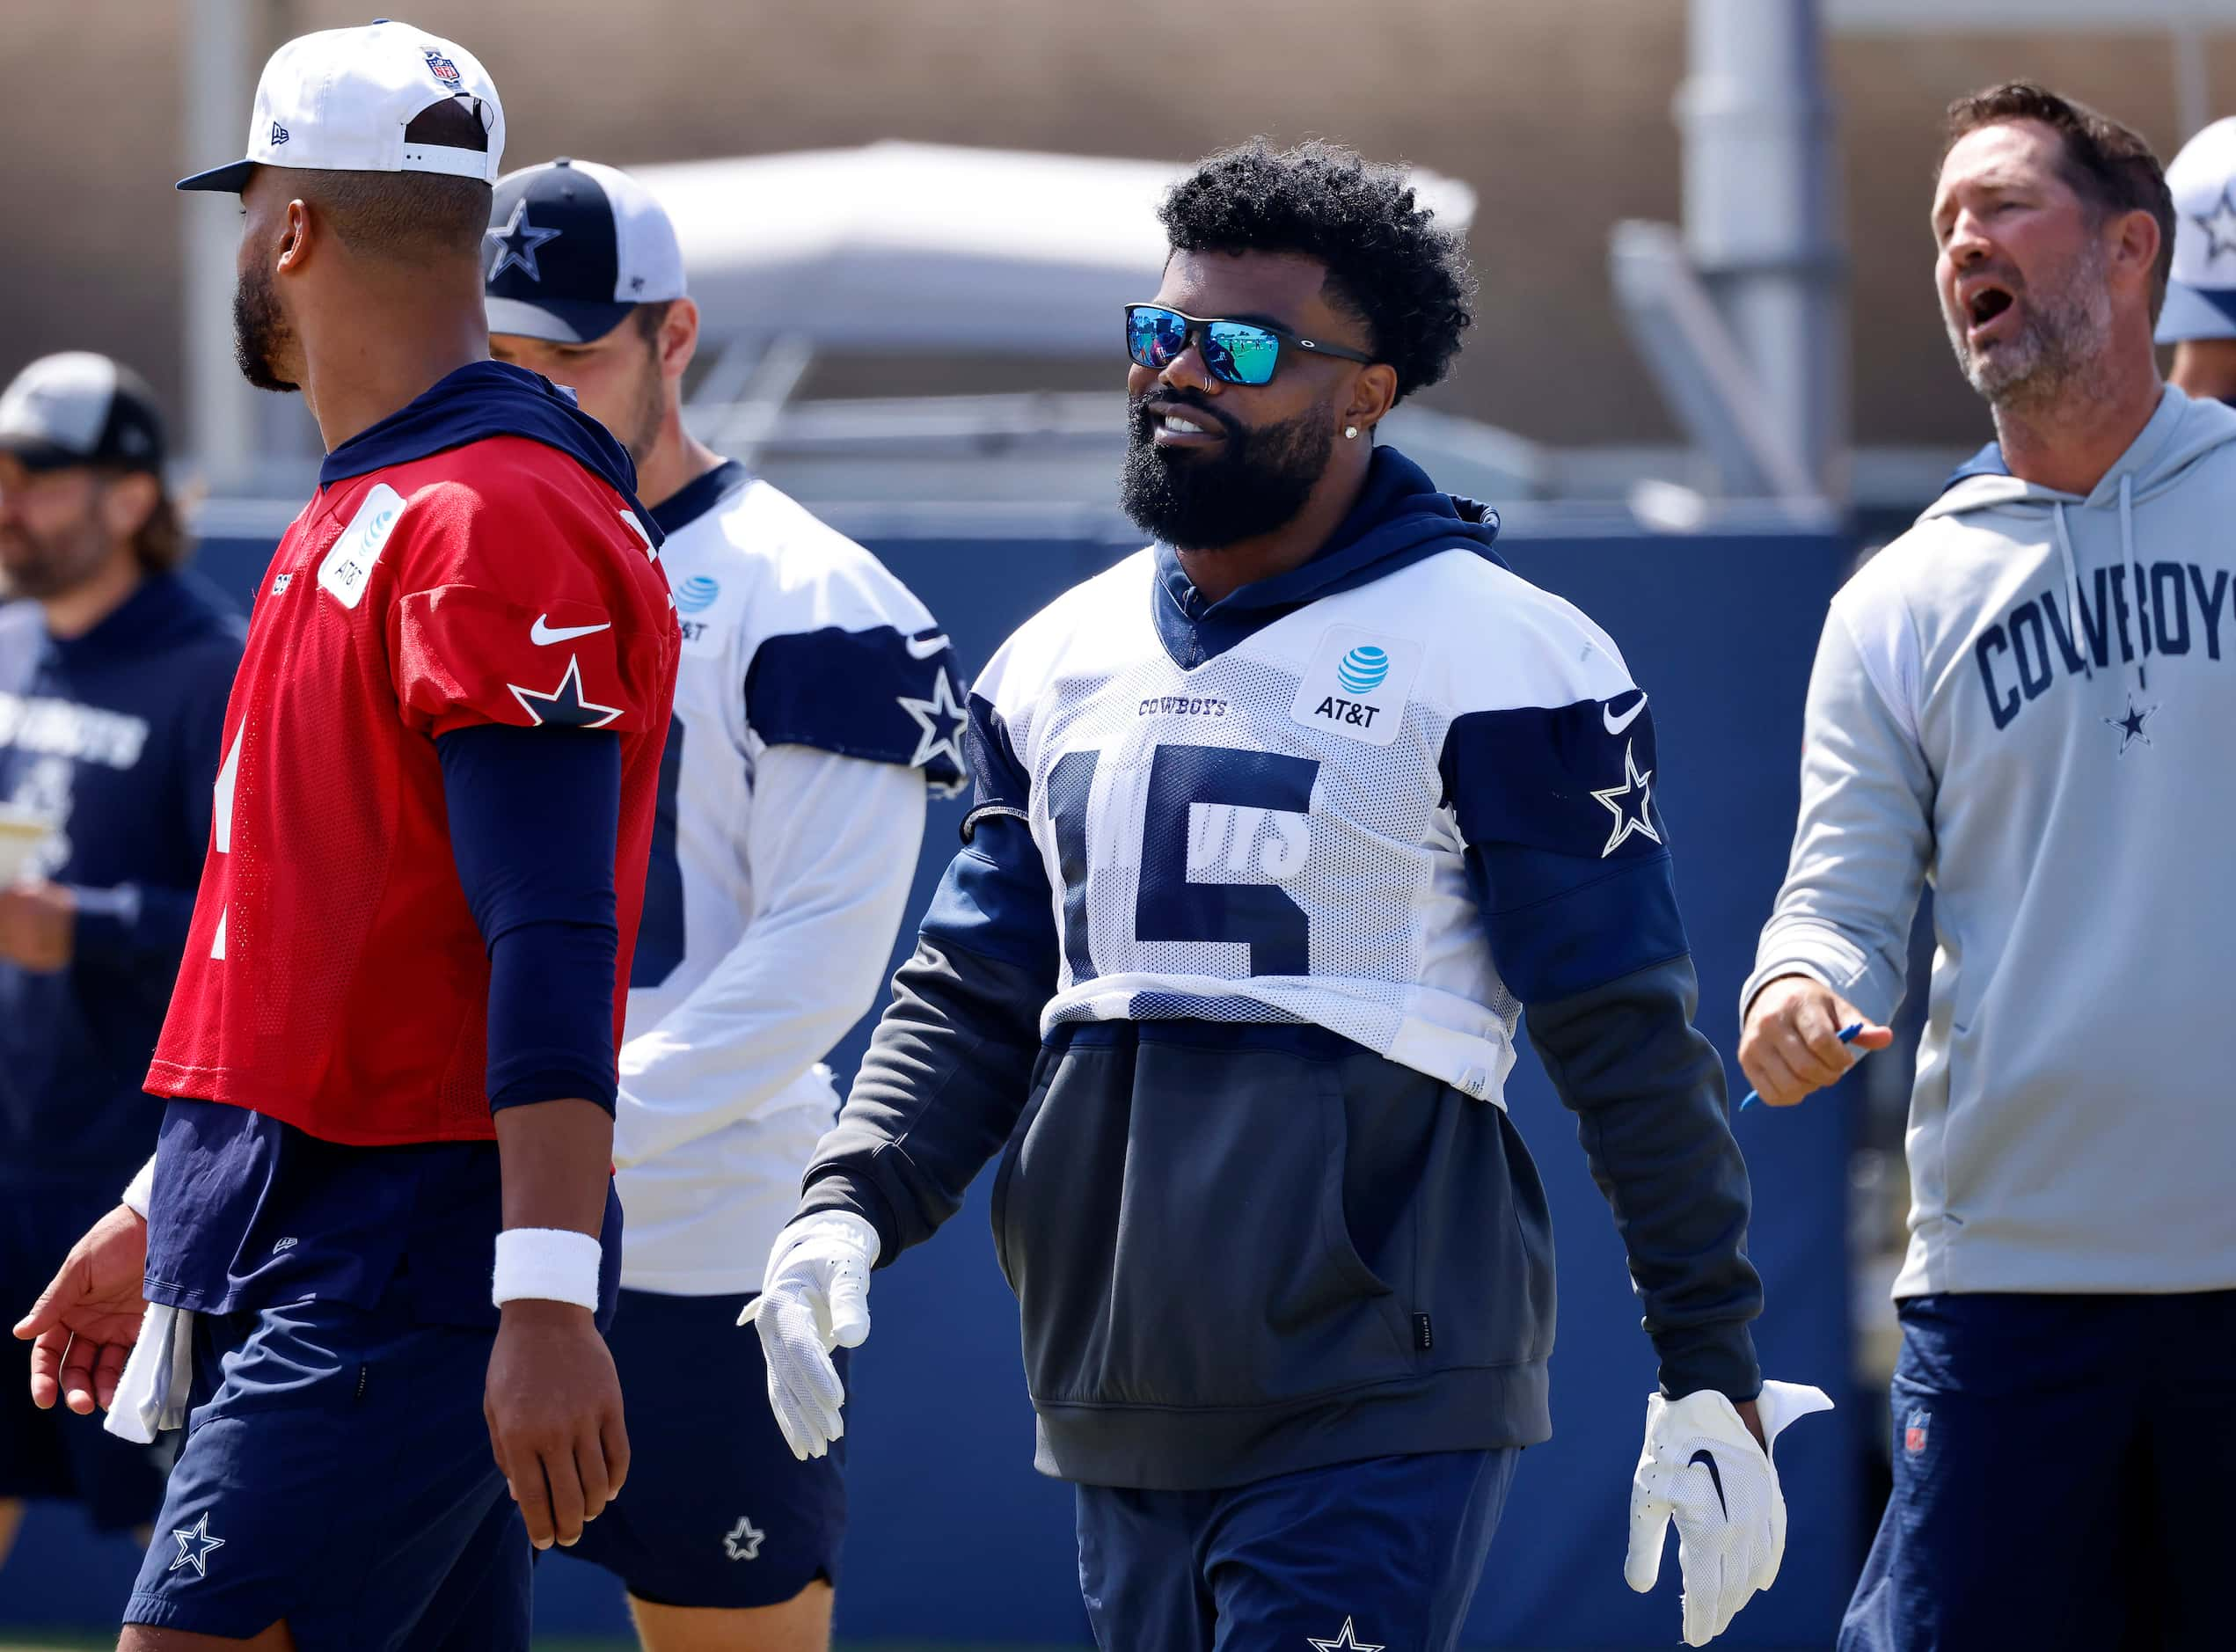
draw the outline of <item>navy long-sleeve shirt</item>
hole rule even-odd
[[[245,639],[244,623],[213,588],[190,576],[153,574],[92,630],[76,639],[50,635],[34,603],[0,607],[0,800],[49,816],[59,827],[34,869],[74,890],[78,907],[71,964],[60,973],[33,972],[0,958],[0,1178],[128,1178],[153,1147],[160,1109],[141,1089],[175,979],[206,850],[224,709]]]
[[[501,1225],[501,1163],[494,1141],[441,1142],[372,1148],[332,1144],[250,1108],[177,1097],[164,1112],[147,1272],[149,1299],[204,1312],[232,1312],[316,1298],[371,1307],[401,1278],[406,1311],[421,1321],[474,1327],[495,1322],[488,1286],[493,1236]],[[621,785],[619,742],[612,735],[485,725],[456,731],[439,740],[453,852],[462,888],[486,938],[491,959],[488,1085],[493,1108],[582,1096],[610,1108],[615,1096],[612,1012],[617,942],[613,859]],[[619,1278],[619,1201],[608,1187],[599,1322],[610,1314]]]

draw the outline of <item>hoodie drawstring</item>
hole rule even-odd
[[[2138,660],[2146,659],[2150,651],[2150,619],[2146,606],[2144,571],[2136,557],[2132,525],[2131,489],[2132,477],[2130,473],[2122,475],[2119,495],[2122,557],[2131,571],[2135,582],[2135,607],[2139,645]],[[2138,687],[2145,683],[2145,666],[2137,664]]]
[[[2067,590],[2069,633],[2082,658],[2085,674],[2093,680],[2093,668],[2082,622],[2078,571],[2064,502],[2058,501],[2052,508],[2055,535],[2061,552]],[[2127,496],[2126,479],[2123,479],[2122,493],[2123,536],[2128,530],[2126,508]]]

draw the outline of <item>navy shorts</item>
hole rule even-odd
[[[623,1290],[609,1337],[625,1396],[632,1461],[625,1489],[572,1549],[546,1551],[590,1561],[617,1575],[633,1597],[656,1604],[703,1608],[759,1608],[787,1602],[818,1578],[836,1583],[845,1517],[843,1437],[825,1458],[801,1463],[785,1443],[766,1400],[766,1371],[757,1333],[735,1322],[749,1296],[679,1296]],[[847,1375],[846,1349],[835,1357],[843,1381]]]
[[[2232,1645],[2223,1566],[2236,1535],[2236,1291],[2159,1296],[1931,1295],[1903,1302],[1904,1345],[1892,1385],[1893,1491],[1838,1639],[1840,1652],[1959,1652],[2004,1647],[2041,1652],[2225,1648]]]
[[[1386,1647],[1392,1652],[1448,1652],[1458,1644],[1520,1455],[1518,1447],[1490,1451],[1394,1456],[1348,1462],[1222,1489],[1179,1492],[1078,1487],[1078,1530],[1082,1592],[1098,1645],[1107,1652],[1260,1652],[1260,1648]]]
[[[524,1525],[493,1460],[482,1407],[493,1330],[419,1324],[388,1302],[370,1311],[335,1303],[313,1303],[197,1319],[193,1411],[151,1544],[124,1613],[126,1622],[244,1639],[283,1619],[301,1652],[523,1652],[529,1647],[530,1553]]]
[[[139,1446],[104,1432],[99,1416],[79,1417],[61,1405],[43,1413],[31,1404],[28,1388],[31,1344],[0,1336],[11,1351],[0,1363],[0,1499],[64,1499],[80,1503],[96,1531],[113,1531],[147,1526],[153,1519],[162,1498],[169,1445]],[[54,1180],[36,1188],[10,1184],[0,1197],[0,1300],[11,1322],[28,1310],[62,1262],[69,1248],[98,1218],[114,1207],[130,1170],[119,1175]]]

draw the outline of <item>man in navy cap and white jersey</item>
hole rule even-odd
[[[0,612],[0,810],[42,837],[20,864],[0,854],[0,1301],[31,1301],[66,1248],[103,1212],[148,1154],[156,1115],[140,1088],[179,963],[208,828],[223,713],[241,649],[241,620],[220,599],[177,571],[188,548],[163,480],[164,429],[152,394],[136,374],[101,355],[71,351],[33,362],[0,396],[0,596],[19,599]],[[74,1498],[101,1531],[145,1530],[162,1496],[162,1477],[150,1449],[107,1436],[93,1419],[33,1407],[18,1374],[0,1386],[0,1561],[5,1559],[26,1498]]]
[[[767,1384],[758,1338],[735,1327],[838,1100],[822,1057],[873,1001],[888,964],[919,852],[927,789],[960,784],[962,700],[947,642],[922,605],[868,553],[685,432],[678,391],[699,334],[673,226],[640,184],[609,166],[562,159],[499,181],[485,262],[493,353],[569,386],[631,450],[683,623],[682,656],[620,1064],[615,1155],[626,1218],[620,1306],[610,1338],[626,1392],[665,1392],[686,1371],[682,1391],[632,1410],[631,1488],[570,1552],[620,1576],[650,1652],[818,1652],[828,1644],[844,1505],[838,1455],[799,1461],[758,1397]]]
[[[2176,347],[2168,381],[2190,396],[2236,402],[2236,116],[2214,121],[2190,139],[2167,170],[2166,179],[2177,215],[2173,265],[2155,341]]]

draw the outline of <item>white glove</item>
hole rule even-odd
[[[866,1305],[869,1275],[881,1248],[874,1229],[859,1216],[832,1210],[798,1219],[782,1230],[772,1246],[761,1294],[746,1306],[738,1323],[754,1325],[760,1337],[767,1367],[768,1402],[796,1458],[822,1458],[844,1430],[844,1389],[829,1355],[833,1348],[861,1346],[871,1327]]]
[[[1771,1587],[1782,1562],[1787,1524],[1786,1507],[1772,1458],[1755,1440],[1728,1396],[1705,1390],[1670,1402],[1657,1393],[1649,1398],[1644,1444],[1633,1479],[1625,1579],[1635,1592],[1649,1592],[1656,1583],[1668,1524],[1675,1517],[1683,1581],[1683,1629],[1685,1644],[1700,1648],[1721,1633],[1756,1591]],[[1779,1432],[1801,1415],[1833,1409],[1832,1400],[1813,1386],[1766,1380],[1756,1404],[1765,1442],[1773,1445]]]

